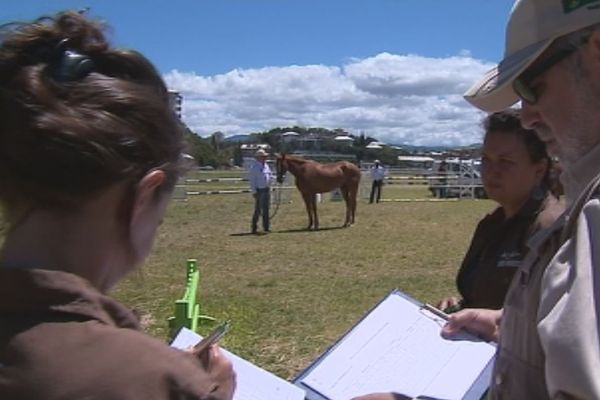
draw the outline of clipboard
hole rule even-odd
[[[304,400],[305,396],[304,392],[298,387],[289,382],[225,349],[221,348],[227,358],[232,362],[236,375],[236,389],[232,400]],[[170,346],[179,349],[185,349],[198,343],[203,338],[193,331],[183,326],[176,335]]]
[[[396,392],[411,397],[424,396],[435,399],[479,400],[484,396],[490,383],[496,346],[465,332],[460,334],[453,340],[442,339],[439,332],[445,323],[444,315],[430,310],[423,304],[395,288],[373,306],[359,321],[294,378],[293,382],[306,392],[306,400],[346,400],[353,397],[378,392]]]

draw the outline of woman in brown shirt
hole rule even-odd
[[[472,241],[458,273],[456,281],[461,298],[449,297],[439,302],[438,307],[448,312],[463,307],[500,309],[513,276],[527,253],[527,242],[530,236],[538,230],[551,225],[565,208],[551,192],[549,172],[550,159],[546,152],[545,144],[531,131],[520,127],[520,110],[510,109],[489,115],[484,121],[485,135],[482,152],[482,181],[488,197],[498,203],[499,207],[480,221],[473,236]]]
[[[208,354],[200,355],[178,351],[142,333],[136,316],[106,293],[147,256],[177,180],[184,170],[182,133],[178,121],[171,108],[165,84],[150,62],[139,53],[111,48],[105,39],[101,26],[78,13],[64,13],[30,23],[4,26],[0,38],[0,201],[8,228],[0,254],[0,399],[232,399],[235,382],[232,366],[217,347],[210,348]]]

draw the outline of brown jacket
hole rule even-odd
[[[196,357],[171,348],[164,343],[140,332],[138,321],[131,311],[113,299],[100,293],[85,280],[75,275],[59,271],[0,269],[0,399],[22,400],[87,399],[218,399],[209,394],[215,385],[207,376]]]

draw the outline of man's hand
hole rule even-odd
[[[458,307],[460,303],[460,300],[456,297],[450,296],[452,297],[447,297],[438,302],[436,306],[437,309],[444,311],[450,307]]]
[[[257,193],[255,192],[253,193],[252,194],[253,198],[256,199],[257,197]]]
[[[456,334],[462,329],[468,332],[478,336],[485,340],[497,342],[499,334],[499,328],[503,310],[479,309],[464,309],[449,316],[448,323],[442,328],[441,335],[445,338],[450,338]]]

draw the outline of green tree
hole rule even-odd
[[[224,142],[225,136],[222,132],[218,131],[213,133],[210,137],[210,141],[212,146],[214,150],[218,152],[221,147],[221,144]]]

